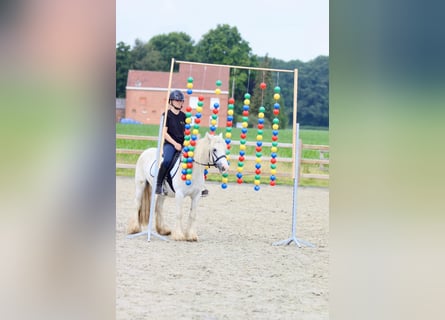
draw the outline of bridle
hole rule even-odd
[[[218,165],[218,161],[222,159],[222,158],[226,158],[227,159],[226,155],[224,154],[220,156],[217,156],[216,151],[217,150],[213,150],[213,152],[210,152],[209,150],[209,159],[208,163],[201,163],[195,160],[193,161],[196,163],[203,166],[207,166],[209,167],[213,166],[219,168]],[[210,164],[210,160],[211,158],[213,162],[211,163]]]

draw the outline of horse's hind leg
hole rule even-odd
[[[196,215],[196,211],[200,197],[200,194],[197,194],[191,201],[190,214],[188,222],[186,231],[185,232],[185,236],[187,241],[198,241],[198,237],[196,232],[195,229]]]
[[[163,205],[165,198],[164,196],[158,196],[156,202],[156,206],[155,210],[156,214],[156,231],[161,235],[170,235],[171,233],[170,229],[169,228],[165,226],[163,210]]]
[[[136,209],[134,213],[130,218],[127,228],[127,234],[132,234],[141,232],[141,220],[143,220],[141,216],[141,211],[143,198],[146,186],[146,184],[145,180],[140,180],[142,181],[136,181],[135,198],[135,205]]]

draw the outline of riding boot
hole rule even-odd
[[[161,194],[162,192],[162,185],[165,177],[168,170],[164,165],[161,165],[159,169],[157,177],[156,188],[155,193],[157,194]]]

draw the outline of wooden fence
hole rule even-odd
[[[304,173],[302,169],[304,164],[313,165],[318,165],[321,172],[322,171],[328,171],[329,162],[329,158],[325,158],[325,154],[329,154],[329,146],[325,145],[320,145],[302,144],[300,139],[300,150],[299,155],[300,167],[299,178],[318,179],[329,180],[329,173]],[[130,140],[158,141],[158,136],[141,136],[117,134],[115,139]],[[140,154],[145,150],[135,149],[126,149],[116,148],[116,154]],[[312,150],[319,151],[319,158],[302,158],[303,150]],[[135,169],[135,164],[123,163],[116,163],[116,168],[129,169]],[[277,157],[277,162],[292,163],[292,158],[281,157]],[[277,176],[292,177],[292,172],[288,171],[283,171],[285,172],[278,173]],[[280,143],[278,148],[291,148],[294,146],[290,143]],[[245,156],[245,161],[255,161],[255,156]],[[230,160],[238,160],[238,155],[232,153],[229,157]],[[245,146],[256,146],[257,143],[248,141]],[[272,143],[268,142],[263,142],[263,147],[270,147]],[[241,142],[232,140],[231,145],[239,145]],[[250,174],[254,174],[254,171],[243,170],[243,173]],[[262,158],[268,162],[271,158],[266,156]]]

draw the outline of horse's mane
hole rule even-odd
[[[209,159],[209,153],[208,153],[210,142],[211,140],[206,136],[204,136],[197,140],[196,147],[194,153],[194,160],[200,163],[207,163]]]

